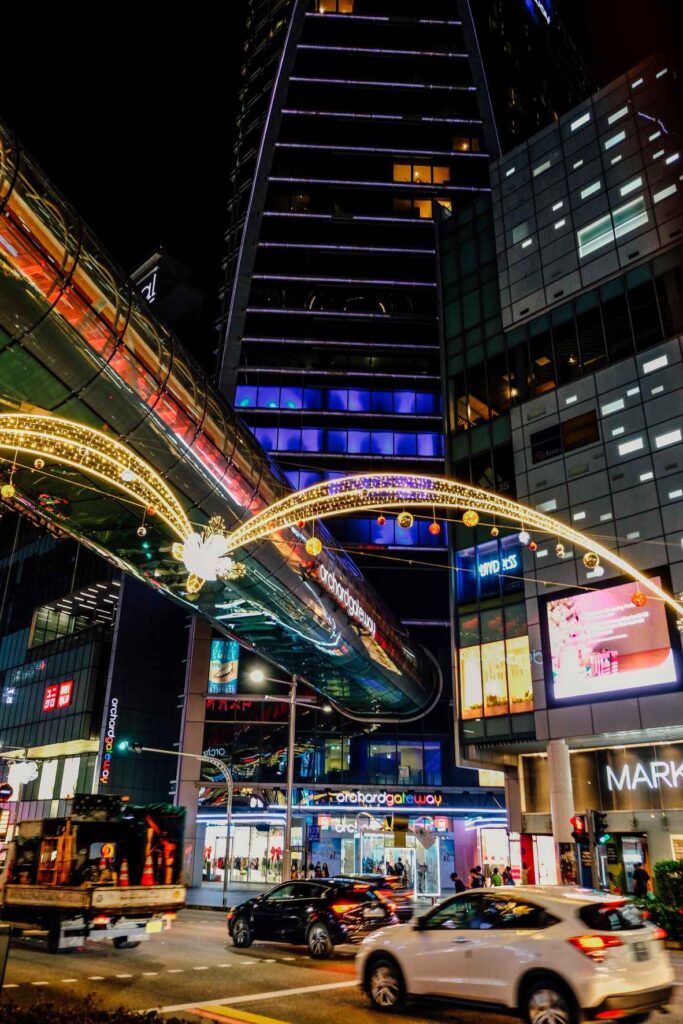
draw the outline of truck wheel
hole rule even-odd
[[[140,945],[140,941],[130,941],[127,936],[120,936],[113,938],[113,946],[117,949],[129,949],[136,948]]]

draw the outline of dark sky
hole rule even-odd
[[[50,26],[34,12],[15,15],[14,46],[4,48],[0,113],[121,264],[129,270],[160,243],[190,265],[213,304],[219,282],[237,94],[245,0],[226,0],[211,19],[187,7],[177,19],[159,8],[145,18],[139,5],[119,5],[84,37],[82,24],[70,22],[62,15]],[[674,10],[683,0],[554,0],[600,86],[628,68],[657,47],[674,38]]]

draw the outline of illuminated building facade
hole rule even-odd
[[[683,332],[680,151],[680,66],[668,56],[656,56],[609,85],[492,165],[492,195],[441,221],[439,235],[443,335],[448,389],[449,469],[455,477],[498,489],[587,533],[679,592],[683,588],[681,519],[683,426],[678,420],[683,384],[680,337]],[[683,830],[683,802],[666,780],[653,788],[641,779],[655,761],[678,765],[683,728],[681,644],[675,616],[667,618],[657,602],[644,601],[608,565],[586,566],[579,553],[556,536],[530,529],[524,539],[501,524],[497,539],[489,528],[457,526],[452,538],[457,573],[453,583],[459,743],[463,762],[506,769],[511,820],[522,835],[521,858],[538,863],[546,880],[554,875],[555,861],[547,825],[551,813],[555,840],[570,843],[570,816],[590,808],[606,811],[615,840],[609,853],[628,887],[636,859],[670,857]],[[573,779],[573,787],[557,786],[559,778]],[[606,882],[604,858],[596,868]]]

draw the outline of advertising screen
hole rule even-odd
[[[459,651],[459,668],[461,715],[463,719],[474,719],[533,711],[533,701],[529,643],[527,635],[463,648]]]
[[[665,608],[662,602],[650,597],[643,607],[635,607],[630,600],[636,584],[627,583],[549,600],[545,606],[547,635],[546,680],[551,702],[577,702],[604,697],[618,697],[629,691],[642,690],[674,684],[677,679]],[[656,576],[653,581],[660,585],[660,579]]]
[[[239,645],[235,640],[215,639],[211,642],[208,690],[209,695],[217,695],[235,693],[237,688],[237,683],[239,660]]]

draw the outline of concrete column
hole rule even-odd
[[[556,843],[573,843],[571,824],[570,820],[574,813],[573,793],[569,750],[564,739],[557,739],[548,741],[547,752],[548,781],[553,838]]]
[[[195,617],[192,622],[188,647],[188,660],[185,687],[185,699],[180,740],[180,751],[201,755],[203,750],[204,728],[206,709],[206,694],[208,685],[211,639],[211,625],[202,619]],[[184,881],[186,885],[201,885],[204,839],[206,829],[199,827],[197,822],[198,792],[202,763],[190,758],[180,758],[178,762],[177,803],[186,808],[186,830],[183,863]]]
[[[522,797],[519,773],[518,767],[506,767],[505,772],[505,797],[509,831],[520,833],[523,831],[522,813]]]

